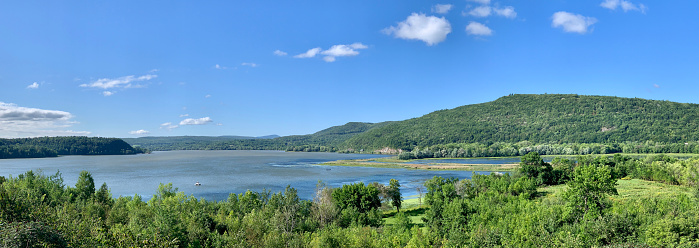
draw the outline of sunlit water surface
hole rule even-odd
[[[473,174],[469,171],[442,171],[360,167],[325,166],[317,165],[324,162],[345,159],[357,159],[381,157],[377,155],[325,153],[306,153],[271,151],[168,151],[149,154],[113,156],[66,156],[55,158],[25,159],[12,159],[0,160],[0,175],[7,177],[11,175],[15,177],[30,170],[40,170],[47,175],[55,174],[59,170],[63,177],[65,185],[74,186],[81,170],[87,170],[92,174],[97,188],[105,181],[114,197],[140,195],[146,200],[155,194],[159,183],[170,183],[184,193],[208,200],[225,200],[230,193],[241,193],[247,190],[257,191],[268,190],[274,193],[282,190],[288,185],[298,190],[299,197],[311,200],[319,180],[332,187],[340,187],[344,184],[359,182],[378,182],[386,185],[393,178],[398,179],[402,186],[401,191],[404,196],[417,195],[416,188],[426,180],[434,176],[468,178]],[[202,186],[195,186],[195,182],[200,182]]]

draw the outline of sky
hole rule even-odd
[[[75,136],[123,137],[202,135],[209,136],[232,135],[254,136],[307,134],[349,122],[378,122],[410,119],[438,110],[492,101],[510,94],[533,94],[556,93],[629,97],[699,104],[699,1],[601,0],[508,1],[504,0],[406,1],[401,0],[355,1],[35,1],[0,1],[0,137]]]

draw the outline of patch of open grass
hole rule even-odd
[[[675,198],[683,194],[690,197],[695,197],[692,189],[688,187],[676,185],[670,185],[658,182],[648,181],[637,179],[621,179],[617,181],[617,189],[618,195],[611,196],[611,199],[618,201],[625,201],[630,199],[649,198]],[[554,186],[539,188],[538,193],[543,197],[560,197],[567,186],[565,185],[558,185]]]
[[[426,224],[422,219],[425,215],[427,208],[423,206],[424,207],[419,207],[407,208],[400,211],[405,214],[411,221],[415,225],[422,229],[426,229]],[[394,210],[384,212],[384,217],[385,225],[392,225],[396,223],[396,220],[395,216],[398,212]]]

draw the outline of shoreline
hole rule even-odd
[[[421,164],[406,162],[377,162],[376,159],[359,159],[357,160],[339,160],[322,163],[319,165],[332,166],[343,166],[362,167],[385,168],[398,168],[422,170],[451,170],[474,171],[513,171],[519,164],[475,164],[453,163],[443,163]]]

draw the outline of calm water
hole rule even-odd
[[[270,190],[274,192],[282,191],[288,184],[298,190],[299,196],[305,199],[312,199],[318,179],[333,187],[356,182],[378,182],[386,185],[391,178],[399,179],[404,197],[417,194],[415,189],[426,180],[436,175],[444,177],[470,178],[472,173],[468,171],[433,171],[386,168],[320,166],[319,163],[343,159],[375,158],[380,155],[321,153],[291,153],[276,151],[169,151],[140,155],[118,156],[67,156],[55,158],[0,160],[0,175],[7,177],[11,175],[16,176],[29,170],[42,170],[45,175],[53,174],[60,170],[64,180],[65,185],[74,186],[81,170],[87,170],[92,174],[97,188],[105,181],[114,196],[132,196],[136,194],[143,196],[144,200],[149,199],[156,191],[159,183],[171,183],[186,194],[209,200],[226,200],[229,193],[241,193],[249,189],[255,191]],[[193,186],[198,181],[203,185]]]

